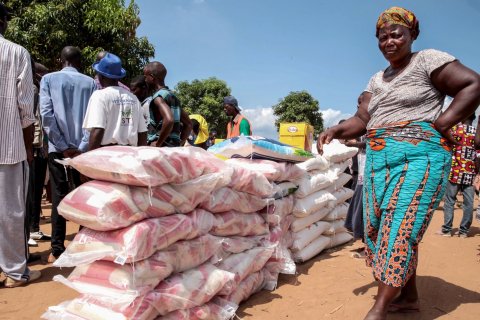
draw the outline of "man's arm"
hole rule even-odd
[[[137,98],[137,107],[139,111],[137,117],[136,121],[137,123],[137,146],[147,146],[147,137],[148,139],[147,130],[147,125],[144,113],[144,110]]]
[[[147,146],[147,132],[139,132],[138,135],[138,139],[137,146]]]
[[[89,131],[84,129],[83,131],[83,135],[80,143],[78,149],[80,152],[84,152],[88,151],[90,135],[90,133]]]
[[[181,141],[179,145],[184,146],[192,130],[192,125],[191,121],[187,112],[182,109],[181,112],[181,116],[180,120],[182,124],[182,129],[180,137]]]
[[[19,65],[18,73],[17,78],[17,104],[22,128],[27,128],[35,122],[34,107],[34,93],[35,91],[33,81],[32,69],[30,55],[25,51],[22,55]]]
[[[66,141],[57,124],[54,112],[54,108],[53,103],[51,98],[50,85],[48,78],[44,77],[41,81],[40,86],[40,111],[42,119],[43,128],[48,137],[50,143],[52,143],[58,150],[63,151],[70,149]]]
[[[28,163],[31,164],[33,160],[33,148],[34,130],[34,126],[33,124],[25,128],[23,128],[23,136],[25,148],[26,149],[27,159]]]
[[[239,131],[240,135],[242,135],[249,136],[251,132],[250,124],[247,119],[242,119],[241,123],[240,121],[240,126]]]
[[[25,50],[22,55],[19,65],[17,79],[17,105],[22,128],[23,128],[23,137],[28,163],[31,164],[33,157],[34,121],[35,123],[34,106],[34,90],[35,92],[33,81],[31,61],[29,54]]]
[[[159,114],[162,119],[162,126],[160,130],[158,140],[154,142],[153,146],[161,147],[167,138],[170,134],[172,130],[174,125],[174,121],[172,113],[169,107],[163,98],[158,97],[153,101],[155,108],[155,115]],[[158,118],[154,120],[158,123]]]
[[[104,135],[105,129],[101,128],[92,128],[90,132],[89,145],[88,151],[93,150],[101,147],[101,143]]]

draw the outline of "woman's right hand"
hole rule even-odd
[[[326,144],[330,143],[335,137],[335,133],[336,133],[335,127],[332,127],[321,133],[319,135],[317,139],[317,150],[319,154],[323,154],[323,145]]]

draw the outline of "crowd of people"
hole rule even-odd
[[[380,50],[389,64],[387,68],[373,75],[358,101],[358,110],[354,116],[319,134],[316,145],[319,151],[333,139],[343,139],[345,144],[360,148],[356,167],[351,168],[355,183],[352,187],[355,191],[347,220],[347,227],[365,243],[365,257],[378,283],[378,297],[365,319],[385,319],[388,311],[415,311],[420,308],[415,276],[418,260],[418,246],[438,205],[445,194],[444,223],[439,235],[452,236],[453,210],[457,193],[462,192],[464,213],[458,233],[459,237],[467,237],[473,217],[474,184],[478,169],[476,150],[480,149],[480,131],[473,128],[474,113],[480,103],[480,76],[447,53],[432,49],[413,52],[412,45],[420,33],[419,23],[414,14],[405,9],[394,6],[381,14],[375,27]],[[51,240],[51,251],[47,262],[54,262],[65,249],[66,221],[56,210],[61,200],[85,179],[76,171],[57,162],[103,146],[119,145],[165,147],[178,147],[187,144],[207,148],[215,142],[216,132],[208,130],[207,120],[200,114],[189,115],[182,107],[180,99],[164,84],[168,69],[158,61],[146,64],[142,75],[135,77],[128,86],[120,81],[127,76],[119,56],[101,50],[93,67],[95,78],[82,74],[82,55],[78,47],[66,46],[61,53],[62,70],[50,72],[41,64],[32,62],[26,49],[5,39],[3,35],[7,26],[8,12],[0,3],[0,71],[2,76],[0,102],[5,113],[0,122],[0,177],[2,221],[0,225],[0,267],[6,276],[5,287],[16,287],[38,279],[42,274],[28,268],[28,240]],[[231,95],[223,99],[224,112],[230,117],[226,138],[252,134],[250,122],[243,116],[237,100]],[[51,236],[41,232],[39,228],[40,207],[47,166],[52,192]],[[448,108],[442,112],[444,100],[447,95],[454,98]]]
[[[158,61],[148,63],[144,68],[143,75],[135,76],[128,86],[120,81],[127,76],[120,57],[110,52],[100,51],[92,67],[95,73],[94,79],[82,73],[82,54],[79,48],[71,46],[64,47],[60,54],[62,70],[51,72],[41,64],[32,60],[27,50],[3,37],[7,27],[9,14],[5,6],[0,3],[0,66],[2,77],[0,85],[0,103],[5,112],[0,124],[2,134],[0,154],[0,189],[5,190],[0,201],[4,214],[0,229],[0,268],[7,277],[3,284],[8,288],[20,286],[37,279],[41,276],[40,272],[28,268],[26,264],[42,257],[29,254],[28,245],[35,246],[38,240],[51,240],[51,250],[47,260],[51,264],[65,251],[66,221],[58,212],[58,207],[63,198],[71,191],[88,179],[74,169],[65,167],[56,160],[71,158],[99,147],[117,145],[164,147],[195,146],[205,149],[215,143],[216,131],[209,132],[207,122],[201,114],[190,115],[182,108],[180,99],[164,84],[168,69]],[[232,96],[226,96],[223,102],[224,111],[231,119],[227,125],[227,138],[243,135],[251,135],[250,123],[241,113],[237,100]],[[41,203],[47,172],[51,191],[51,236],[40,230]]]

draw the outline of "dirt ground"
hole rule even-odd
[[[299,319],[303,320],[318,319],[362,319],[374,301],[376,290],[370,271],[362,260],[351,258],[351,253],[361,245],[357,242],[348,244],[339,248],[325,252],[308,262],[297,267],[298,276],[281,275],[277,289],[273,292],[261,291],[242,304],[237,314],[240,319]],[[443,212],[438,209],[420,247],[420,262],[418,270],[418,283],[420,298],[421,312],[416,314],[392,315],[388,319],[480,319],[480,240],[480,222],[473,221],[470,237],[465,239],[456,237],[448,238],[435,235],[443,220]],[[52,280],[53,275],[60,274],[67,276],[72,269],[68,268],[59,269],[40,261],[31,265],[32,269],[41,270],[43,275],[41,279],[25,287],[10,289],[0,287],[0,319],[39,319],[41,315],[48,307],[78,296],[76,292]],[[39,242],[39,247],[31,248],[31,252],[48,256],[49,242]],[[69,222],[67,239],[72,239],[79,226]],[[458,227],[462,212],[458,207],[455,211],[454,227]],[[50,226],[44,219],[41,229],[45,232],[50,233]],[[48,206],[45,206],[44,213],[49,214]]]

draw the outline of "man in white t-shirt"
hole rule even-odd
[[[122,67],[120,58],[113,54],[107,53],[104,58],[97,62],[92,66],[96,73],[101,84],[104,89],[98,90],[93,93],[89,101],[83,125],[84,128],[90,131],[89,150],[93,150],[102,146],[115,145],[147,146],[147,128],[140,102],[135,95],[119,85],[118,79],[125,77],[126,73]]]

